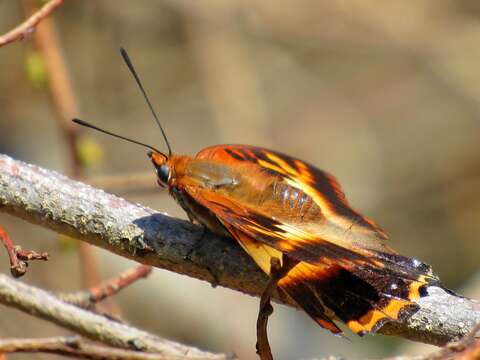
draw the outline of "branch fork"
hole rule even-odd
[[[23,250],[19,245],[15,246],[7,233],[4,228],[0,226],[0,240],[3,244],[6,249],[9,258],[10,264],[10,270],[13,277],[18,278],[22,276],[26,273],[29,261],[38,260],[46,261],[50,258],[47,252],[38,253],[34,251],[27,250]]]

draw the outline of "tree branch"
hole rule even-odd
[[[234,359],[228,355],[207,353],[195,348],[157,337],[143,331],[64,302],[48,292],[12,279],[0,273],[0,303],[9,306],[14,307],[24,312],[47,320],[89,338],[114,347],[138,351],[159,353],[166,356],[173,356],[188,359],[194,358],[222,360]]]
[[[209,233],[202,237],[202,244],[185,260],[186,256],[202,234],[202,229],[185,221],[164,215],[78,182],[73,181],[60,174],[15,160],[5,155],[0,155],[0,210],[31,222],[80,239],[141,263],[155,266],[257,296],[261,294],[267,282],[267,278],[233,240],[221,238]],[[412,340],[439,345],[466,335],[480,319],[480,303],[447,293],[440,288],[430,287],[428,295],[419,301],[420,311],[402,323],[390,323],[381,328],[380,333],[404,337]],[[286,299],[280,299],[276,301],[285,303]]]
[[[178,360],[185,359],[185,356],[158,354],[160,353],[148,353],[122,349],[107,347],[84,341],[75,335],[70,337],[35,338],[33,339],[18,339],[14,338],[0,339],[0,353],[47,353],[68,356],[74,358],[97,360]],[[207,359],[198,357],[195,359]]]
[[[36,25],[42,20],[48,16],[58,7],[63,3],[63,0],[51,0],[41,7],[41,8],[22,23],[10,31],[0,37],[0,47],[12,42],[16,41],[21,40],[32,33],[35,29]]]

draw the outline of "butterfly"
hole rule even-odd
[[[430,266],[416,259],[397,254],[387,243],[387,235],[375,222],[356,211],[349,204],[339,183],[333,176],[309,163],[283,153],[255,146],[237,145],[219,145],[205,148],[193,157],[173,154],[165,133],[126,52],[122,48],[121,53],[135,78],[160,128],[168,148],[167,155],[151,146],[109,132],[78,119],[73,119],[77,123],[150,148],[149,156],[155,168],[159,185],[168,188],[170,194],[186,212],[191,221],[203,225],[212,232],[232,237],[267,275],[273,275],[272,259],[288,266],[276,283],[280,292],[300,307],[319,325],[335,334],[342,332],[333,319],[338,319],[359,335],[375,332],[388,321],[402,321],[418,309],[416,301],[427,294],[428,286],[440,286],[439,279],[432,272]]]

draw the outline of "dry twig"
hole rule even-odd
[[[235,242],[208,233],[203,236],[201,246],[196,246],[189,262],[185,258],[202,232],[202,228],[185,221],[169,217],[72,180],[62,175],[0,155],[0,210],[31,222],[80,239],[141,263],[155,266],[210,282],[217,280],[219,285],[257,296],[261,294],[267,282],[267,278]],[[379,333],[398,336],[431,344],[441,345],[468,334],[480,319],[480,304],[475,301],[453,295],[435,287],[429,287],[429,295],[419,300],[419,311],[404,322],[386,324]],[[275,297],[278,302],[288,301]]]
[[[140,265],[132,269],[130,269],[116,277],[108,280],[99,285],[88,290],[72,294],[58,295],[61,299],[71,304],[84,308],[88,308],[106,298],[114,295],[126,287],[140,279],[148,276],[152,272],[152,267],[145,265]]]
[[[34,32],[36,27],[38,23],[47,17],[58,7],[63,3],[63,0],[51,0],[44,5],[39,9],[26,20],[22,23],[10,31],[0,37],[0,47],[15,41],[21,40],[30,35]]]
[[[17,278],[23,276],[26,272],[28,264],[28,261],[37,260],[42,260],[47,261],[49,257],[48,253],[45,252],[41,253],[37,253],[33,251],[24,250],[19,246],[14,246],[9,236],[2,226],[0,226],[0,240],[3,244],[6,249],[9,258],[10,264],[10,269],[12,276]]]

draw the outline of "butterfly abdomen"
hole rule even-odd
[[[281,181],[275,181],[272,185],[272,196],[269,198],[280,207],[284,209],[288,212],[288,217],[291,221],[293,217],[299,221],[319,219],[321,215],[321,208],[314,202],[310,196],[303,191]]]

